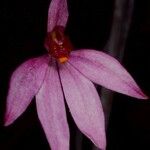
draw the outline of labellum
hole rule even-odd
[[[50,56],[51,56],[57,59],[60,63],[64,63],[68,60],[69,56],[70,53],[73,48],[73,47],[69,39],[64,33],[64,27],[60,26],[56,26],[52,31],[47,33],[47,36],[45,40],[45,46]]]

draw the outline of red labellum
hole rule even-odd
[[[60,26],[56,26],[52,31],[48,33],[45,41],[45,46],[48,51],[49,54],[53,57],[59,60],[59,62],[63,63],[67,61],[69,57],[69,55],[71,51],[73,48],[71,43],[69,39],[64,33],[64,27]]]

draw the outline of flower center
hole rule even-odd
[[[65,63],[68,60],[69,56],[70,53],[73,48],[73,47],[69,39],[64,33],[64,27],[60,26],[56,26],[52,31],[48,33],[46,38],[45,41],[45,46],[48,51],[49,54],[55,58],[61,63]]]

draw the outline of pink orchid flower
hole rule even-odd
[[[48,55],[28,60],[16,69],[11,78],[7,101],[5,119],[5,126],[7,126],[14,122],[27,108],[34,96],[36,97],[37,113],[46,135],[48,141],[52,150],[69,150],[69,130],[66,115],[64,97],[74,120],[81,132],[87,136],[98,147],[104,150],[106,146],[105,130],[103,109],[97,92],[92,82],[103,86],[109,89],[140,99],[147,99],[147,96],[143,94],[143,93],[133,79],[126,70],[122,67],[120,63],[112,57],[102,52],[94,51],[96,50],[83,49],[71,52],[72,48],[69,38],[64,35],[64,29],[66,25],[68,17],[67,0],[53,0],[51,3],[48,14],[48,28],[47,30],[48,34],[45,42],[45,46],[48,51]]]

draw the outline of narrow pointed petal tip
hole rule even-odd
[[[145,93],[144,94],[140,88],[139,89],[139,95],[141,96],[135,97],[139,99],[148,100],[149,99],[149,95],[148,97]]]
[[[98,147],[104,150],[106,145],[105,127],[104,122],[104,115],[101,103],[97,92],[92,82],[86,78],[77,70],[71,65],[69,63],[65,63],[67,64],[60,65],[60,76],[67,104],[69,108],[73,118],[78,127],[81,131],[83,133]]]
[[[13,123],[14,121],[13,117],[14,115],[11,116],[11,114],[7,114],[6,116],[5,114],[4,123],[5,128],[6,127]]]
[[[46,68],[47,70],[48,65],[48,61],[49,61],[47,56],[42,56],[40,57],[28,60],[17,68],[12,75],[10,82],[10,85],[7,98],[6,105],[6,111],[4,119],[4,126],[7,126],[14,122],[26,109],[30,103],[32,99],[38,91],[44,79]]]
[[[112,57],[107,54],[98,51],[85,49],[86,50],[80,50],[72,52],[70,57],[69,62],[70,63],[85,76],[95,83],[105,87],[109,89],[126,95],[140,99],[148,99],[148,98],[142,91],[132,77],[125,69],[116,59]]]

